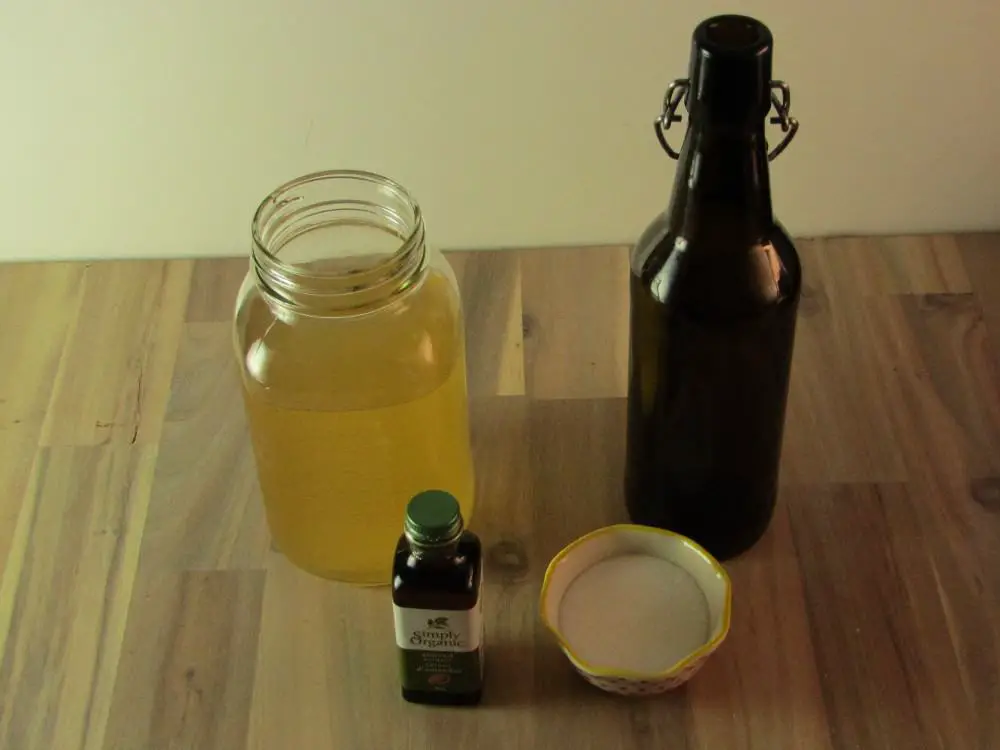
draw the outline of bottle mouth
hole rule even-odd
[[[405,287],[424,265],[424,223],[419,205],[400,184],[380,174],[354,170],[331,170],[306,175],[283,184],[263,200],[252,218],[252,263],[262,289],[276,302],[294,307],[317,310],[327,308],[341,310],[362,308]]]
[[[717,54],[748,52],[752,54],[762,48],[770,47],[771,36],[767,27],[755,19],[746,16],[734,15],[726,15],[709,18],[696,29],[696,37],[702,46]]]
[[[706,19],[697,26],[693,34],[689,76],[690,84],[686,97],[687,108],[692,117],[721,126],[762,127],[765,116],[770,107],[771,72],[773,49],[773,37],[766,25],[754,18],[738,15],[723,15]]]

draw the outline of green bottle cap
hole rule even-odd
[[[458,502],[450,493],[440,490],[427,490],[416,495],[408,503],[404,525],[404,534],[411,543],[420,546],[440,546],[454,543],[460,536],[463,530],[463,520]]]

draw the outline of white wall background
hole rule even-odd
[[[258,201],[282,180],[324,167],[357,167],[383,171],[409,187],[424,206],[433,240],[444,248],[629,242],[667,199],[673,167],[656,143],[650,126],[667,82],[685,74],[691,30],[700,19],[725,10],[750,13],[769,23],[776,38],[775,76],[788,80],[802,129],[795,145],[772,166],[777,213],[795,233],[911,232],[1000,227],[1000,92],[997,43],[1000,38],[1000,4],[992,0],[840,0],[730,0],[503,0],[0,0],[0,258],[240,254],[248,249],[248,220]]]

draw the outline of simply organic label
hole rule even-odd
[[[395,628],[397,644],[400,648],[409,649],[447,651],[470,651],[479,647],[481,640],[482,616],[480,606],[467,610],[435,610],[399,607],[394,605]]]
[[[481,688],[482,672],[481,646],[482,640],[482,618],[481,605],[469,610],[434,610],[398,607],[394,605],[395,632],[400,654],[403,687],[410,690],[447,692],[473,692]]]

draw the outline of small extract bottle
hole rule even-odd
[[[428,490],[413,497],[407,506],[403,534],[396,548],[393,567],[393,604],[396,640],[399,653],[403,697],[409,702],[440,705],[473,705],[480,702],[483,684],[482,566],[481,545],[477,535],[465,530],[458,502],[451,494],[438,490]]]

